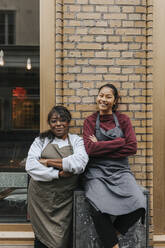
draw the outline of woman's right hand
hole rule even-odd
[[[41,164],[48,167],[48,159],[47,159],[42,158],[38,160]]]
[[[91,135],[90,137],[89,135],[89,139],[93,142],[97,142],[98,141],[95,135]]]
[[[69,172],[66,172],[62,170],[60,171],[59,172],[59,178],[67,178],[73,176],[73,173]]]

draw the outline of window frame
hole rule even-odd
[[[56,1],[54,0],[44,1],[46,0],[40,0],[40,131],[42,131],[48,129],[47,118],[48,113],[50,110],[55,104],[55,49],[55,5]]]

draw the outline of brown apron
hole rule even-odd
[[[28,211],[33,228],[35,234],[38,239],[49,248],[68,248],[69,238],[72,228],[72,211],[73,195],[73,191],[77,187],[78,181],[78,175],[73,175],[72,177],[55,179],[51,181],[47,182],[39,181],[34,181],[31,177],[30,181],[28,193]],[[73,150],[69,140],[69,145],[61,148],[58,147],[58,145],[49,143],[42,152],[41,157],[44,158],[63,158],[73,154]]]

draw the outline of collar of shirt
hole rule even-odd
[[[60,148],[68,145],[69,143],[68,142],[68,138],[65,139],[65,140],[57,138],[56,136],[55,139],[50,143],[53,144],[57,144],[59,147]]]

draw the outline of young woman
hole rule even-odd
[[[84,142],[86,150],[90,158],[84,174],[84,184],[86,196],[91,206],[91,213],[96,229],[104,248],[118,248],[118,234],[125,234],[128,230],[140,217],[144,217],[145,214],[146,204],[145,198],[140,188],[137,184],[133,175],[130,170],[128,160],[128,156],[135,154],[137,149],[137,144],[135,134],[132,126],[129,117],[117,111],[119,97],[118,92],[114,85],[110,84],[106,84],[100,88],[97,98],[97,103],[99,111],[86,118],[84,123],[83,134]]]
[[[77,187],[78,179],[78,174],[83,172],[88,161],[88,156],[85,150],[83,139],[77,135],[71,134],[69,132],[69,124],[71,120],[71,114],[64,106],[54,106],[48,115],[48,123],[51,129],[41,134],[35,139],[30,148],[26,164],[26,170],[31,177],[29,186],[28,197],[28,211],[35,235],[35,248],[69,248],[69,237],[72,230],[71,224],[72,220],[72,200],[73,190]]]

